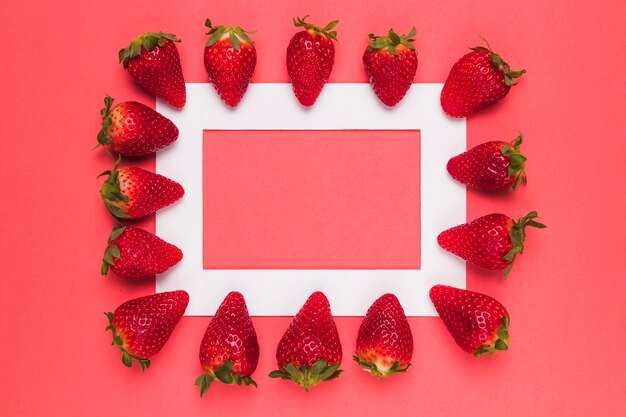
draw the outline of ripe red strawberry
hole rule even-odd
[[[521,134],[511,142],[493,141],[484,143],[450,159],[447,165],[447,170],[453,178],[469,187],[487,191],[505,191],[514,190],[522,182],[526,183],[525,164],[526,158],[519,150],[523,138]]]
[[[259,358],[259,347],[255,330],[246,306],[243,295],[238,292],[230,292],[222,302],[206,330],[200,346],[200,362],[205,372],[196,379],[195,385],[199,386],[201,396],[208,390],[212,382],[216,379],[226,384],[251,385],[258,386],[251,377],[257,366]]]
[[[478,218],[469,223],[457,226],[444,231],[438,236],[438,243],[444,249],[462,258],[471,263],[481,267],[494,270],[506,268],[504,278],[509,274],[516,256],[523,253],[526,234],[525,227],[530,226],[544,229],[545,225],[534,220],[538,216],[536,211],[533,211],[516,221],[503,214],[495,213]]]
[[[164,272],[179,262],[183,256],[180,249],[145,230],[132,227],[114,227],[108,240],[108,244],[105,250],[100,274],[106,275],[110,269],[121,278],[134,279],[148,278]]]
[[[322,28],[304,21],[308,16],[293,20],[295,27],[304,27],[305,30],[298,32],[292,37],[287,50],[287,69],[296,97],[302,105],[309,107],[314,104],[331,73],[334,62],[335,53],[333,40],[337,41],[337,32],[332,30],[339,22],[334,20]]]
[[[128,46],[119,51],[119,60],[127,70],[136,83],[150,93],[163,99],[176,108],[182,108],[186,102],[186,89],[180,62],[179,54],[174,42],[181,42],[175,35],[161,32],[147,32],[132,40]]]
[[[211,35],[207,41],[204,53],[204,64],[210,80],[213,84],[220,98],[229,106],[234,108],[239,104],[247,89],[255,69],[257,58],[256,50],[253,42],[248,35],[248,32],[239,27],[219,26],[213,26],[208,18],[204,24],[211,30],[206,34]]]
[[[511,87],[517,84],[513,79],[521,76],[526,70],[512,71],[507,63],[498,55],[492,51],[487,41],[483,38],[488,48],[479,46],[472,48],[472,52],[465,55],[457,62],[453,66],[444,85],[440,98],[443,110],[451,117],[466,117],[500,101],[507,95]]]
[[[122,157],[119,157],[113,169],[103,172],[98,176],[109,175],[101,188],[101,198],[112,216],[117,220],[124,219],[137,219],[154,213],[158,210],[177,202],[184,194],[184,190],[180,184],[161,175],[136,167],[128,167],[117,170]]]
[[[368,310],[359,330],[356,346],[356,355],[352,357],[364,370],[379,378],[390,376],[397,372],[406,372],[409,366],[413,351],[413,342],[411,330],[403,309],[395,295],[391,294],[385,294],[374,302]]]
[[[189,296],[187,292],[180,290],[178,291],[159,293],[130,300],[119,306],[113,313],[109,312],[105,313],[109,321],[109,325],[105,328],[113,333],[113,344],[122,352],[122,361],[125,366],[131,367],[133,359],[137,361],[143,371],[150,366],[150,358],[159,352],[168,340],[185,311],[189,301]]]
[[[294,318],[278,345],[276,355],[279,369],[271,372],[269,377],[293,380],[296,384],[304,386],[306,392],[311,387],[319,383],[337,378],[343,371],[339,369],[342,357],[342,350],[336,326],[326,296],[321,292],[317,291],[312,294]]]
[[[443,285],[436,285],[430,289],[430,297],[440,317],[458,345],[465,351],[471,353],[476,357],[486,354],[492,354],[508,349],[509,337],[508,329],[510,318],[504,306],[492,297],[479,293]]]
[[[387,36],[376,36],[369,33],[370,43],[363,56],[363,61],[368,79],[379,99],[387,106],[393,107],[403,98],[413,82],[414,77],[418,66],[417,53],[413,45],[416,29],[414,26],[408,35],[398,35],[391,28]]]
[[[107,95],[104,100],[105,106],[100,112],[102,119],[101,123],[102,127],[98,135],[99,146],[127,157],[134,157],[143,156],[158,151],[173,142],[178,138],[179,131],[173,122],[149,107],[141,103],[133,101],[123,102],[110,109],[114,99]]]

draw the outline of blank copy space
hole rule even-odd
[[[238,131],[210,130],[203,133],[203,269],[420,269],[420,134],[417,130],[321,131]]]
[[[435,283],[465,288],[465,263],[443,251],[435,240],[440,231],[466,220],[465,188],[451,179],[445,168],[448,159],[466,150],[466,120],[451,119],[442,112],[439,102],[442,84],[414,84],[402,101],[391,111],[377,102],[368,84],[327,84],[314,109],[299,107],[289,84],[251,84],[245,98],[235,111],[224,105],[208,83],[187,85],[187,105],[180,111],[157,99],[157,110],[177,124],[181,138],[157,156],[156,171],[181,183],[185,188],[185,197],[175,205],[157,213],[156,231],[159,236],[179,246],[185,255],[179,264],[156,278],[157,292],[185,289],[191,295],[186,315],[212,315],[230,290],[244,293],[252,316],[295,315],[311,291],[320,290],[328,296],[336,316],[364,315],[372,301],[387,291],[397,295],[408,316],[431,316],[437,314],[427,294]]]

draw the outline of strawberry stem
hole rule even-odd
[[[142,47],[148,52],[155,48],[157,45],[161,47],[165,45],[165,41],[176,42],[182,42],[176,36],[170,33],[158,32],[147,32],[132,40],[126,48],[122,48],[118,53],[119,62],[122,63],[124,68],[127,68],[129,60],[140,56]]]
[[[377,378],[380,379],[384,377],[388,377],[396,373],[405,373],[411,365],[411,363],[401,369],[399,361],[394,362],[392,366],[388,370],[381,371],[375,363],[362,361],[357,355],[353,355],[353,359],[361,368]]]
[[[513,220],[513,225],[509,233],[512,246],[511,250],[503,257],[504,261],[508,262],[509,264],[504,273],[504,278],[506,278],[509,274],[516,256],[523,253],[524,247],[524,241],[526,237],[526,227],[546,228],[547,226],[534,220],[538,215],[536,211],[532,211],[525,216],[520,218],[517,222]]]
[[[204,25],[210,29],[207,35],[211,35],[206,44],[207,47],[211,47],[226,35],[227,35],[231,44],[236,51],[240,51],[241,42],[252,44],[255,42],[247,35],[249,34],[253,34],[257,31],[247,31],[238,26],[233,27],[223,25],[213,26],[209,18],[207,18]]]
[[[120,226],[114,226],[108,240],[108,244],[105,250],[101,267],[101,274],[105,277],[108,273],[109,266],[114,264],[114,259],[119,259],[121,256],[121,254],[118,246],[111,243],[116,239],[122,234],[126,227]]]
[[[128,216],[121,206],[125,203],[129,203],[129,199],[126,195],[122,194],[119,179],[119,170],[117,169],[121,161],[121,156],[120,154],[112,170],[105,171],[97,177],[108,175],[106,180],[101,187],[101,197],[107,209],[116,222],[120,222],[120,219],[128,217]]]
[[[337,33],[335,30],[331,30],[340,22],[337,20],[332,21],[322,28],[313,24],[309,23],[305,21],[310,15],[306,15],[301,18],[293,19],[293,22],[296,27],[302,27],[316,35],[322,35],[331,39],[337,41]]]
[[[207,392],[212,382],[216,379],[221,382],[229,385],[231,384],[242,385],[242,383],[246,386],[252,385],[258,387],[257,383],[252,379],[250,375],[245,376],[241,376],[241,374],[236,372],[232,372],[234,365],[233,361],[226,361],[221,367],[205,373],[199,376],[195,381],[195,385],[199,387],[201,397]]]
[[[501,149],[503,155],[509,158],[509,165],[507,173],[508,177],[516,177],[511,189],[516,190],[517,186],[523,181],[525,185],[527,181],[525,170],[525,162],[527,159],[519,150],[523,137],[522,133],[520,132],[519,136],[512,141],[510,145],[503,145]]]
[[[109,322],[109,326],[105,328],[106,331],[111,330],[113,335],[112,345],[115,345],[122,353],[122,361],[124,365],[128,367],[132,367],[132,360],[136,360],[141,368],[142,372],[150,367],[150,360],[146,358],[142,358],[132,354],[128,352],[124,346],[124,341],[121,335],[118,334],[116,329],[113,323],[114,317],[113,313],[109,312],[104,313],[107,318]]]
[[[214,379],[212,375],[206,373],[201,375],[195,380],[194,384],[199,387],[200,391],[200,395],[201,397],[207,392],[210,387],[210,386]]]
[[[303,365],[299,368],[292,363],[288,363],[281,369],[270,372],[269,377],[272,378],[279,378],[293,381],[297,384],[303,386],[308,393],[310,387],[314,386],[321,382],[329,381],[338,377],[344,371],[339,368],[340,364],[328,365],[327,361],[323,359],[319,359],[309,367]]]
[[[509,336],[508,329],[510,321],[508,314],[502,317],[502,323],[497,332],[497,336],[495,340],[490,344],[481,346],[473,355],[477,358],[485,354],[494,354],[500,351],[508,350]]]
[[[413,43],[415,41],[414,37],[416,33],[415,25],[408,34],[399,35],[392,29],[390,29],[387,36],[378,36],[371,33],[368,35],[370,40],[368,51],[372,52],[378,50],[386,48],[393,56],[399,56],[396,50],[401,44],[412,50],[415,50]]]
[[[509,65],[497,54],[492,50],[488,42],[485,38],[481,36],[481,38],[485,43],[488,47],[478,46],[469,49],[476,51],[484,51],[488,52],[491,62],[493,66],[496,71],[503,71],[504,79],[506,86],[510,86],[517,85],[517,82],[513,80],[522,76],[526,71],[525,69],[514,71],[511,70]]]
[[[100,110],[101,120],[101,129],[99,132],[97,137],[98,143],[92,150],[93,150],[101,146],[109,145],[113,142],[109,134],[109,130],[112,124],[112,120],[110,114],[112,104],[114,99],[108,95],[105,95],[104,101],[105,107]]]

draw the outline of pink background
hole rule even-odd
[[[254,0],[243,2],[190,1],[180,6],[160,0],[141,5],[128,2],[35,2],[9,0],[0,16],[3,32],[0,98],[3,154],[0,251],[3,269],[0,323],[0,414],[4,416],[55,415],[165,415],[203,416],[220,414],[293,416],[322,415],[509,415],[626,416],[624,304],[625,286],[621,271],[624,255],[624,199],[622,142],[626,133],[623,120],[624,2],[617,0],[532,2],[503,4],[473,1],[395,2],[390,7],[378,1],[319,1],[305,5]],[[197,352],[208,318],[184,318],[148,373],[125,369],[105,330],[104,312],[130,298],[154,292],[154,281],[132,284],[98,276],[100,261],[111,224],[98,197],[98,173],[111,167],[113,161],[101,152],[91,152],[98,128],[98,113],[105,92],[121,100],[135,99],[154,105],[154,101],[131,83],[117,61],[117,50],[142,31],[161,30],[174,32],[185,41],[180,46],[187,82],[205,82],[202,61],[204,18],[260,31],[255,36],[259,58],[254,82],[287,82],[283,53],[293,30],[290,18],[307,12],[320,25],[338,17],[340,42],[331,82],[366,82],[360,60],[368,32],[382,33],[392,26],[403,33],[416,24],[420,65],[415,82],[443,82],[451,65],[484,35],[515,69],[523,67],[529,71],[502,104],[468,121],[468,147],[490,139],[509,139],[524,131],[530,185],[515,194],[497,197],[468,192],[468,219],[496,210],[518,217],[536,208],[549,229],[529,232],[526,251],[506,282],[497,275],[468,267],[468,286],[501,299],[512,315],[510,352],[476,360],[456,347],[437,317],[410,319],[415,341],[414,366],[408,374],[377,382],[350,363],[360,317],[337,319],[345,353],[343,377],[306,393],[294,385],[264,377],[274,366],[274,349],[290,318],[254,318],[262,351],[258,372],[259,390],[217,385],[201,400],[192,382],[200,371]],[[151,157],[141,164],[153,168]],[[153,218],[141,224],[153,228]]]
[[[204,254],[204,269],[420,269],[420,133],[416,131],[206,131],[203,140]]]

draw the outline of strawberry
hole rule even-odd
[[[545,225],[534,220],[538,216],[536,211],[533,211],[516,221],[503,214],[495,213],[478,218],[469,223],[451,228],[440,233],[437,240],[442,248],[462,258],[471,263],[487,269],[497,270],[506,268],[504,277],[508,276],[517,255],[523,253],[526,234],[525,227],[530,226],[544,229]]]
[[[295,27],[304,27],[305,30],[296,33],[290,41],[287,51],[287,69],[296,97],[302,105],[309,107],[314,104],[331,73],[334,62],[335,53],[333,40],[337,41],[337,32],[332,30],[339,22],[334,20],[322,28],[304,21],[308,16],[293,20]]]
[[[270,378],[292,379],[296,384],[304,386],[306,392],[311,387],[319,383],[337,378],[343,371],[339,369],[342,357],[342,350],[337,329],[330,308],[328,300],[322,292],[317,291],[312,294],[294,318],[279,343],[276,354],[279,369],[269,373]]]
[[[500,101],[507,95],[511,87],[517,84],[513,79],[521,76],[526,70],[512,71],[507,63],[498,55],[492,51],[487,41],[483,37],[483,41],[487,44],[487,48],[480,46],[472,48],[472,52],[465,55],[454,64],[443,87],[440,99],[443,110],[451,117],[466,117]]]
[[[121,160],[120,156],[114,166],[113,170],[107,170],[98,176],[109,175],[101,188],[101,197],[110,214],[117,220],[124,219],[137,219],[154,213],[158,210],[177,202],[184,194],[184,190],[180,184],[161,175],[136,167],[128,167],[117,170]]]
[[[469,187],[487,191],[505,191],[514,190],[522,182],[526,183],[525,164],[526,158],[519,150],[523,138],[521,134],[511,142],[493,141],[484,143],[450,159],[447,165],[447,170],[453,178]]]
[[[123,102],[111,108],[114,99],[107,95],[104,100],[105,106],[100,112],[102,118],[100,131],[98,135],[99,146],[105,147],[105,149],[116,152],[120,155],[131,157],[143,156],[157,151],[167,146],[178,138],[179,131],[173,122],[149,107],[141,103],[133,101]]]
[[[208,390],[212,382],[216,379],[226,384],[251,385],[258,386],[251,377],[257,366],[259,358],[259,347],[255,330],[246,306],[243,295],[238,292],[230,292],[222,302],[206,330],[200,346],[200,362],[205,372],[196,379],[195,385],[199,386],[201,396]]]
[[[479,293],[443,285],[437,285],[431,288],[429,295],[440,317],[458,345],[465,351],[471,353],[476,357],[486,354],[493,354],[501,351],[508,350],[509,337],[508,328],[510,321],[509,313],[501,303],[489,296]]]
[[[142,229],[131,227],[114,227],[108,241],[101,267],[101,274],[106,275],[110,269],[121,278],[134,279],[148,278],[165,271],[179,262],[183,255],[179,248]]]
[[[386,36],[377,36],[369,33],[370,43],[363,56],[363,61],[368,79],[379,99],[387,106],[393,107],[403,98],[413,82],[414,77],[418,66],[417,53],[413,45],[416,29],[414,26],[408,35],[398,35],[391,28]]]
[[[163,99],[176,108],[182,108],[186,102],[186,90],[179,55],[175,42],[181,42],[175,35],[161,32],[147,32],[132,40],[127,47],[119,51],[119,61],[138,85],[150,93]]]
[[[397,372],[406,372],[409,366],[413,351],[413,342],[411,330],[403,309],[395,295],[391,294],[385,294],[374,302],[368,310],[359,330],[356,346],[356,353],[353,359],[366,371],[379,378],[390,376]]]
[[[177,324],[183,315],[189,302],[189,296],[187,292],[181,290],[169,292],[159,293],[130,300],[120,305],[113,313],[109,312],[105,313],[109,321],[109,325],[105,328],[113,333],[113,344],[122,352],[122,363],[128,367],[132,367],[132,360],[136,360],[141,367],[142,371],[150,367],[150,358],[159,352],[168,340]]]
[[[220,98],[229,106],[233,108],[239,104],[247,89],[255,69],[257,58],[256,50],[253,42],[247,34],[254,32],[247,32],[240,27],[218,26],[213,26],[208,18],[204,24],[210,29],[208,33],[209,37],[204,52],[204,64],[210,80],[213,84]]]

